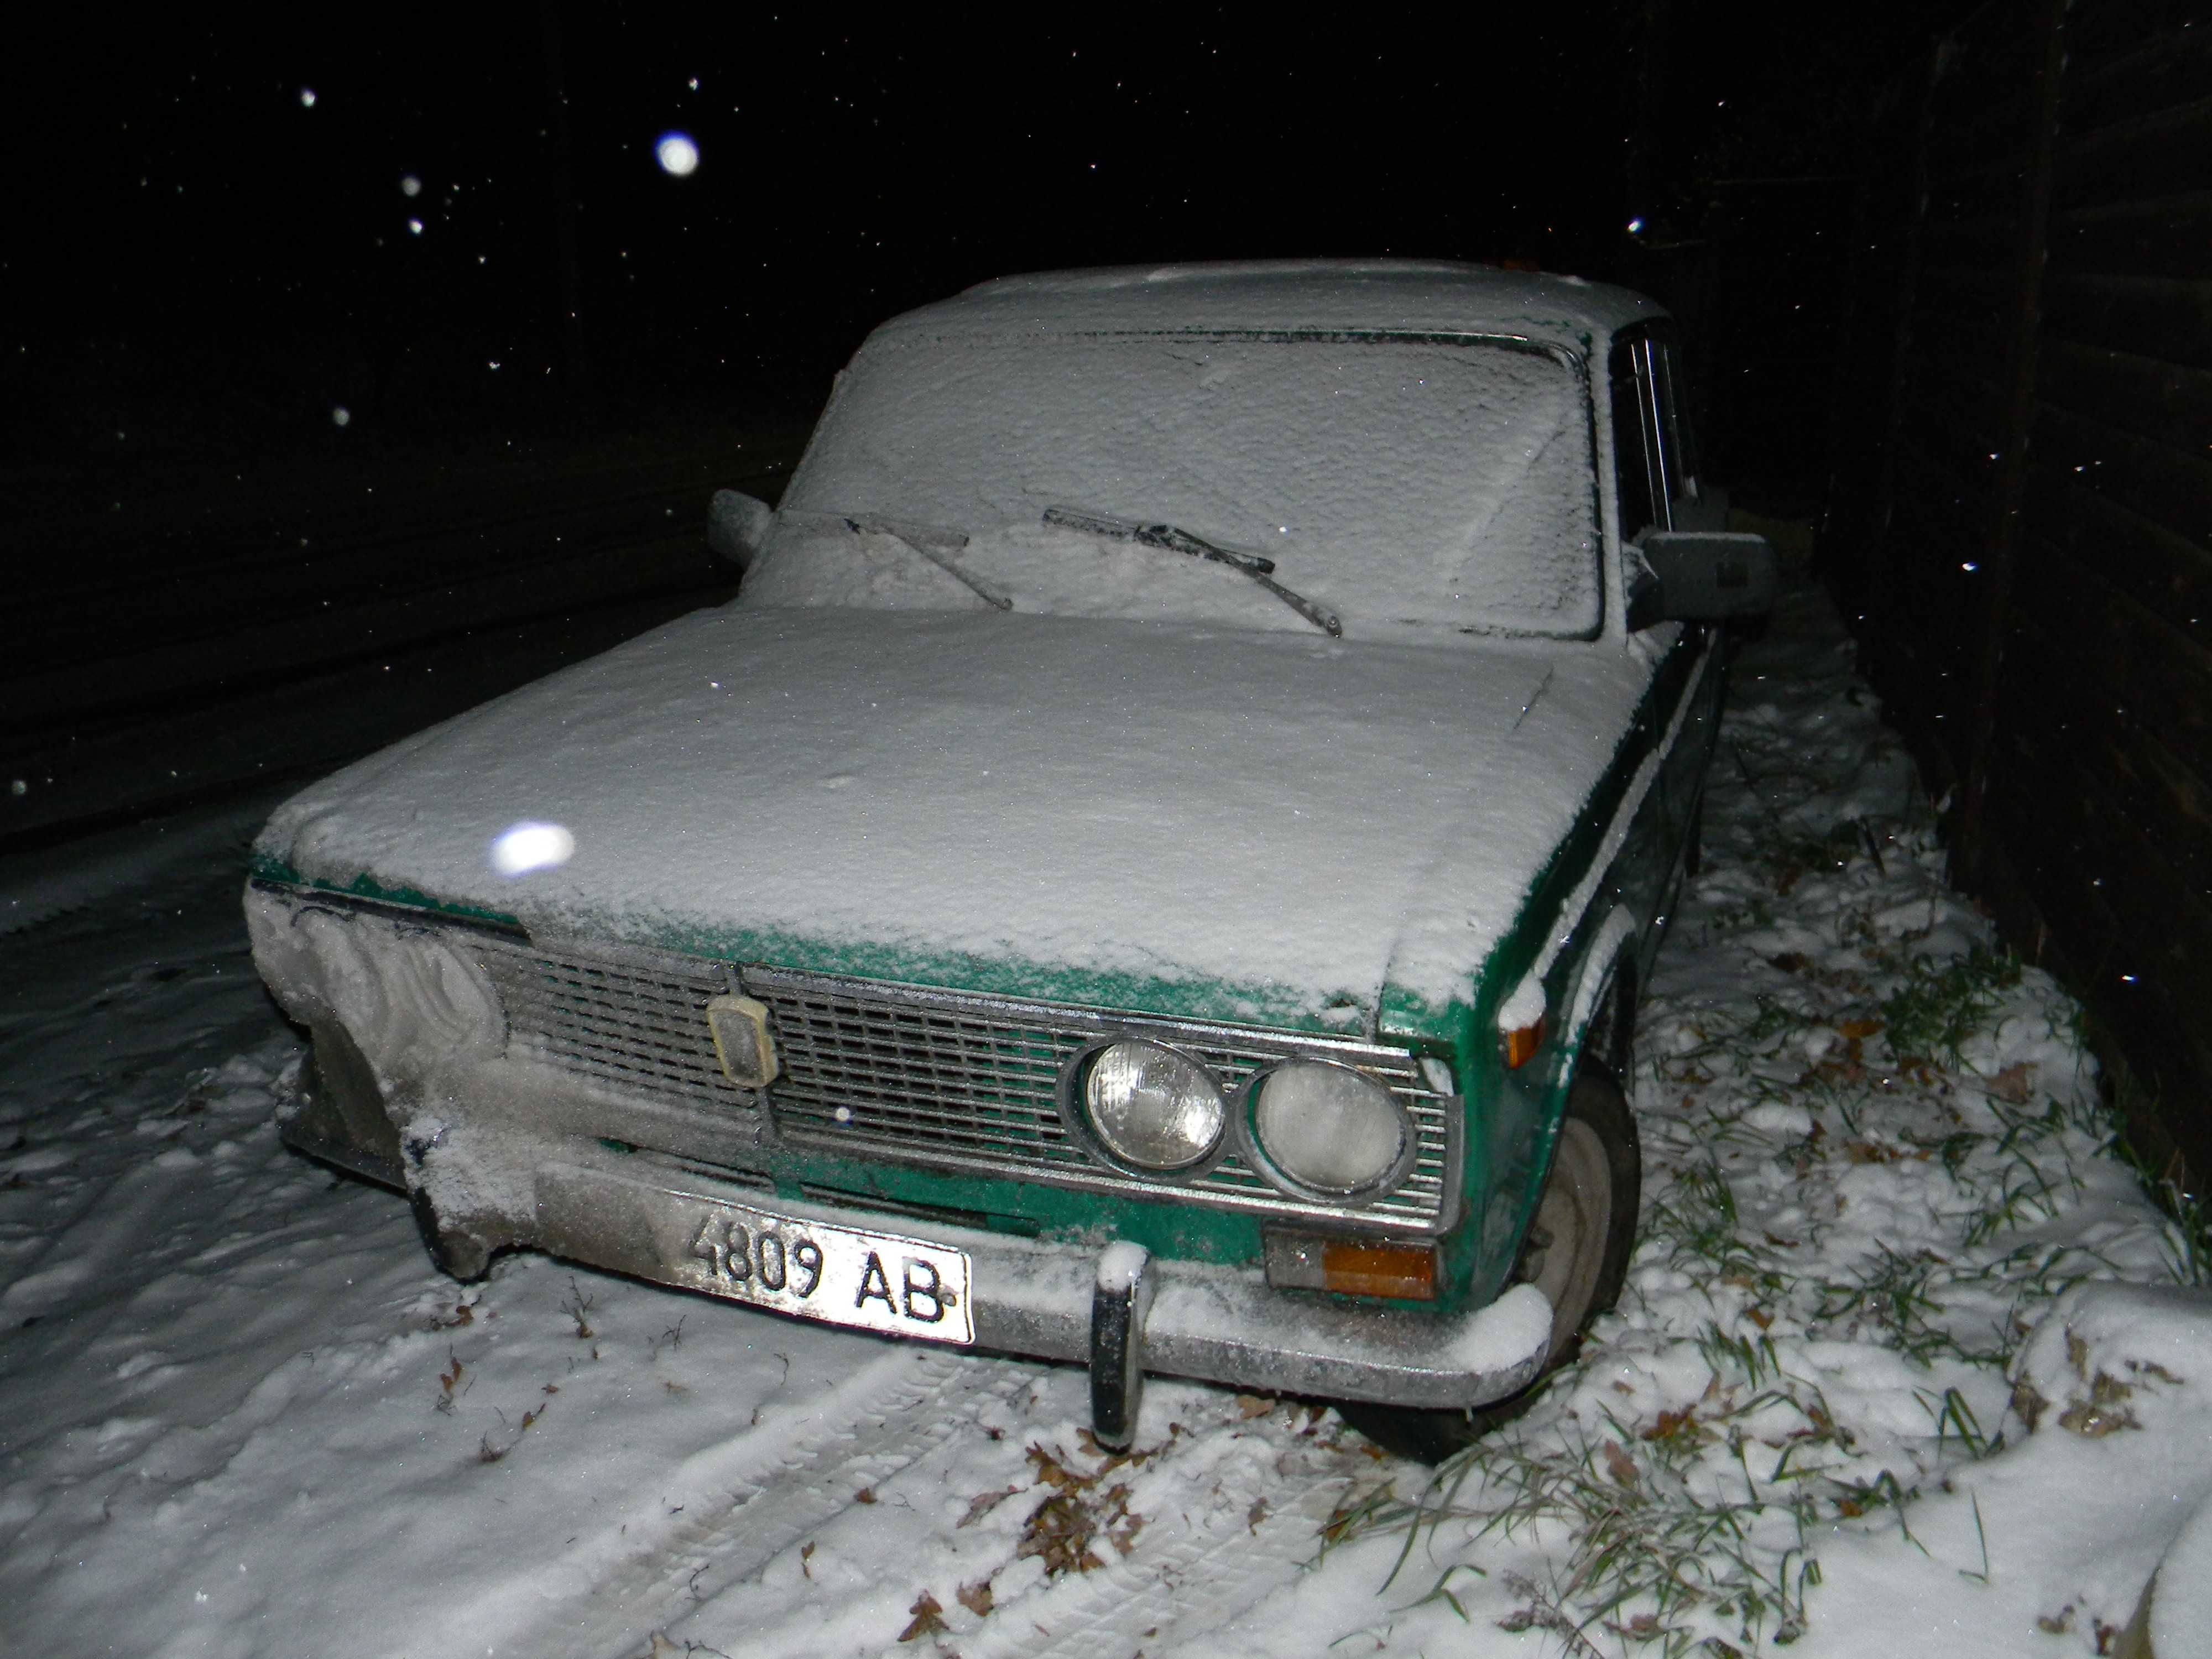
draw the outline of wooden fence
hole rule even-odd
[[[2178,0],[2000,0],[1942,37],[1889,89],[1870,129],[1833,418],[1821,564],[1863,645],[1866,668],[1947,805],[1954,875],[1990,907],[2014,949],[2055,970],[2084,1000],[2138,1151],[2177,1182],[2212,1180],[2212,3]]]

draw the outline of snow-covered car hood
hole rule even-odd
[[[400,893],[517,917],[537,935],[609,938],[939,982],[983,982],[1088,1000],[1164,981],[1231,1018],[1371,1018],[1385,981],[1438,1007],[1454,1000],[1504,935],[1613,757],[1651,672],[1642,652],[1614,643],[1348,644],[1311,635],[1019,615],[732,608],[702,612],[422,733],[310,787],[275,814],[257,846],[261,868],[339,888]],[[510,879],[492,867],[491,843],[520,821],[560,824],[574,840],[566,863]]]

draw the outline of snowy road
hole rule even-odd
[[[1942,891],[1908,766],[1876,722],[1824,603],[1800,595],[1741,664],[1706,821],[1706,870],[1682,903],[1640,1033],[1647,1231],[1626,1297],[1579,1366],[1431,1499],[1394,1579],[1425,1472],[1381,1459],[1328,1413],[1185,1383],[1154,1384],[1133,1456],[1109,1460],[1085,1443],[1079,1372],[891,1344],[522,1256],[465,1291],[429,1267],[403,1200],[307,1165],[278,1146],[269,1115],[299,1046],[252,977],[237,906],[242,852],[266,799],[128,830],[0,865],[0,1652],[137,1655],[1052,1655],[1683,1651],[1711,1637],[1740,1650],[2015,1655],[2100,1651],[2212,1477],[2212,1344],[2197,1314],[2120,1316],[2079,1300],[2027,1373],[2011,1356],[2056,1296],[2078,1278],[2171,1281],[2181,1245],[2101,1143],[2062,997],[1984,952],[1980,921]]]

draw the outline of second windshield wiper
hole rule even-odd
[[[1043,511],[1043,522],[1049,526],[1070,529],[1114,539],[1127,540],[1224,564],[1245,574],[1333,638],[1341,636],[1341,623],[1336,615],[1273,580],[1274,562],[1266,557],[1219,546],[1171,524],[1125,520],[1061,506],[1049,506]]]

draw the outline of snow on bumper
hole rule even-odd
[[[1161,1280],[1143,1334],[1146,1370],[1258,1389],[1430,1407],[1478,1407],[1516,1393],[1536,1377],[1551,1334],[1551,1307],[1533,1286],[1519,1286],[1488,1306],[1455,1316],[1320,1303],[1271,1290],[1255,1273],[1181,1261],[1157,1261]],[[713,1264],[692,1254],[702,1210],[759,1208],[762,1194],[692,1174],[643,1178],[603,1166],[550,1161],[536,1167],[534,1236],[524,1243],[664,1284],[721,1294]],[[1090,1358],[1096,1252],[931,1223],[924,1230],[932,1243],[966,1253],[972,1265],[972,1311],[977,1346],[1044,1358],[1081,1362]],[[847,1211],[775,1198],[768,1206],[789,1218],[847,1227],[867,1218]]]

